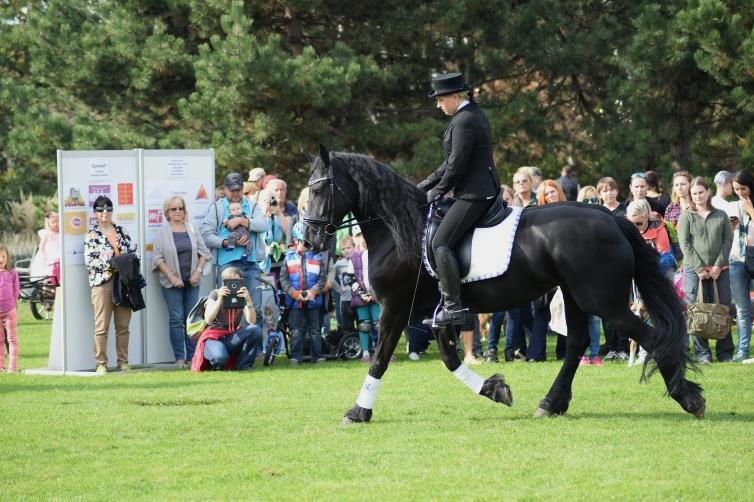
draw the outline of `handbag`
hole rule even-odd
[[[688,305],[686,315],[687,331],[689,336],[694,336],[705,339],[722,339],[728,334],[730,327],[730,315],[728,307],[723,305],[719,304],[719,299],[716,281],[713,281],[714,303],[703,303],[703,297],[702,280],[700,279],[696,302],[692,303]]]

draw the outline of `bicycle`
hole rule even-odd
[[[35,277],[32,278],[29,267],[31,259],[17,261],[16,269],[19,275],[20,290],[20,300],[29,302],[31,312],[35,319],[40,320],[50,320],[53,311],[56,294],[56,288],[59,287],[56,277],[48,275]]]

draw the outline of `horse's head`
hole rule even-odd
[[[320,145],[319,156],[313,159],[308,185],[310,190],[307,208],[304,218],[305,227],[304,236],[305,243],[316,253],[328,247],[329,239],[336,233],[340,223],[345,215],[351,208],[348,207],[348,201],[343,190],[336,180],[330,154],[324,146]]]

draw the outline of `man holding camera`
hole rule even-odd
[[[245,280],[246,288],[250,293],[257,312],[256,318],[261,324],[261,291],[258,287],[260,271],[259,264],[265,260],[265,250],[264,235],[267,229],[267,220],[260,205],[243,197],[243,177],[239,174],[234,172],[227,175],[224,180],[224,190],[225,196],[210,205],[201,228],[201,234],[209,248],[213,250],[217,267],[217,286],[221,286],[220,278],[222,271],[230,267],[239,268]],[[250,237],[242,236],[233,243],[228,239],[232,231],[240,226],[248,229]],[[229,207],[232,202],[242,204],[244,218],[231,218]],[[252,251],[244,258],[249,239],[252,239]]]

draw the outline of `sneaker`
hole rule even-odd
[[[710,365],[711,363],[710,359],[705,359],[707,358],[698,360],[698,364],[703,365]]]
[[[414,352],[410,352],[408,355],[408,358],[413,361],[417,361],[420,360],[420,357],[418,353]]]
[[[603,364],[602,359],[598,356],[594,356],[590,358],[590,365],[598,366],[602,366]]]
[[[321,357],[317,359],[313,362],[316,364],[320,364],[326,362],[326,358],[325,357]]]
[[[580,359],[579,366],[587,366],[591,364],[590,359],[586,356],[582,356]]]
[[[292,366],[299,366],[300,362],[296,359],[289,359],[289,365]]]
[[[512,349],[506,349],[504,352],[504,358],[505,362],[510,362],[514,361],[515,357],[514,352]]]
[[[107,367],[104,365],[101,364],[97,365],[95,372],[98,374],[106,374],[107,372]]]
[[[629,359],[629,355],[627,352],[621,351],[616,354],[616,359],[614,360],[621,361],[628,361]]]
[[[129,371],[130,369],[128,363],[119,363],[117,367],[117,371]]]
[[[498,363],[499,361],[497,354],[497,350],[495,349],[491,349],[487,351],[486,359],[487,361],[493,363]]]
[[[472,366],[481,365],[482,361],[473,356],[469,356],[464,358],[463,363],[468,366]]]
[[[743,354],[739,353],[732,359],[732,362],[737,363],[738,363],[742,362],[748,358],[748,356],[744,356]]]
[[[607,361],[615,361],[617,357],[618,353],[616,351],[612,350],[611,350],[605,355],[604,360]]]
[[[371,363],[371,356],[367,353],[362,356],[361,362],[367,364]]]

